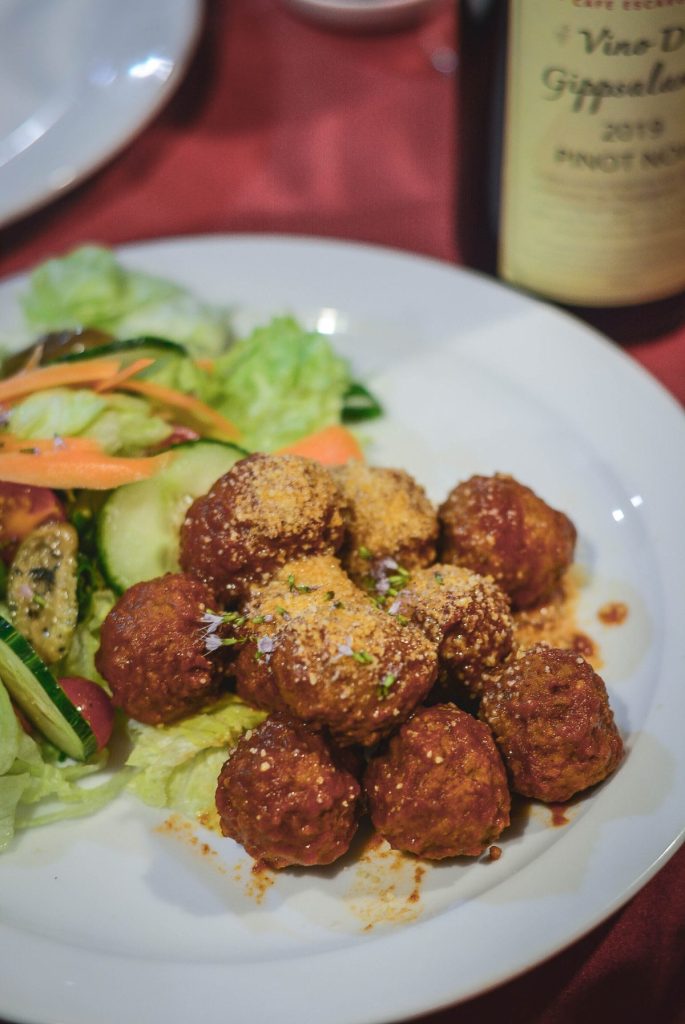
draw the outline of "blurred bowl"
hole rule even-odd
[[[396,29],[411,26],[427,16],[442,0],[281,0],[287,7],[309,20],[333,29],[357,31],[379,31]]]

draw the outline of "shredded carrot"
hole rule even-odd
[[[152,365],[155,360],[150,358],[139,358],[128,365],[124,367],[111,377],[104,379],[94,386],[94,391],[98,393],[120,388],[123,383],[136,374]]]
[[[98,453],[104,454],[102,447],[95,439],[84,437],[63,437],[58,436],[48,439],[21,438],[9,433],[0,433],[0,456],[5,453],[42,454],[59,454],[64,452],[89,454]]]
[[[341,465],[351,460],[364,461],[364,456],[362,450],[357,440],[351,432],[341,425],[332,425],[317,432],[307,436],[279,450],[279,454],[295,454],[318,461],[325,465]]]
[[[107,490],[151,477],[167,464],[170,457],[169,452],[150,457],[130,458],[110,456],[98,451],[56,450],[40,451],[36,454],[17,452],[0,453],[0,481],[61,489],[82,488],[97,490]]]
[[[124,390],[142,394],[158,404],[185,412],[193,421],[202,426],[204,434],[232,441],[239,439],[239,431],[233,423],[218,412],[195,397],[147,380],[133,380],[129,379],[119,386]]]
[[[20,372],[23,373],[29,372],[38,367],[41,363],[44,351],[45,344],[41,343],[34,346],[26,362],[22,367]]]
[[[113,376],[119,372],[121,362],[117,359],[104,357],[97,359],[91,359],[70,363],[53,364],[20,372],[0,382],[0,402],[7,403],[42,390],[64,386],[97,382]]]

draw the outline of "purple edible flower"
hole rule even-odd
[[[223,621],[223,615],[210,612],[207,612],[202,616],[200,621],[207,625],[206,634],[214,634]]]
[[[275,643],[272,637],[268,636],[261,636],[257,643],[257,649],[260,654],[269,655],[275,650]]]
[[[354,652],[351,643],[352,638],[348,637],[345,643],[338,645],[338,656],[353,656]]]

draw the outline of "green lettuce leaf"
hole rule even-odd
[[[213,393],[212,377],[195,363],[192,358],[165,358],[161,356],[156,359],[152,366],[139,373],[139,378],[150,380],[165,387],[193,395],[206,402]]]
[[[247,729],[256,727],[266,717],[265,713],[252,708],[231,694],[203,712],[188,717],[177,723],[165,726],[148,726],[130,720],[127,727],[133,748],[125,764],[138,769],[129,782],[127,787],[142,800],[152,806],[169,808],[188,815],[200,817],[206,824],[214,820],[217,778],[229,751]]]
[[[224,350],[230,339],[227,313],[199,300],[184,288],[170,281],[123,267],[109,249],[93,245],[78,248],[64,257],[51,259],[41,264],[31,275],[28,290],[22,301],[25,319],[38,333],[85,327],[98,328],[119,338],[141,335],[154,335],[183,343],[195,355],[214,355]]]
[[[135,455],[162,442],[171,432],[171,426],[160,417],[153,414],[147,400],[119,393],[102,395],[86,389],[55,388],[33,394],[17,404],[10,412],[7,427],[11,434],[23,439],[80,436],[95,439],[108,454]]]
[[[4,685],[0,683],[0,852],[10,844],[17,829],[29,828],[61,820],[92,814],[114,798],[126,785],[130,772],[126,770],[95,786],[80,786],[82,779],[101,770],[107,762],[107,754],[104,750],[87,764],[61,763],[58,751],[48,743],[40,743],[25,732],[19,723]]]
[[[250,449],[273,450],[291,443],[301,437],[340,421],[343,398],[350,384],[350,375],[346,362],[336,354],[325,336],[307,331],[293,318],[283,316],[256,330],[248,337],[235,343],[231,349],[216,360],[214,371],[216,388],[212,403],[238,427],[242,435],[241,444]]]
[[[97,417],[83,433],[84,436],[94,439],[110,454],[133,455],[146,450],[162,442],[172,432],[169,424],[160,417],[153,414],[146,400],[129,395],[119,394],[109,394],[107,398],[107,404],[101,415]]]
[[[0,776],[0,852],[9,846],[15,834],[15,825],[18,806],[29,779],[27,774],[15,776],[7,775]]]
[[[20,438],[51,438],[55,436],[78,436],[84,434],[88,429],[107,408],[107,398],[87,389],[72,390],[68,388],[55,388],[32,394],[16,404],[9,414],[8,427],[12,434]]]
[[[19,738],[21,727],[10,701],[9,695],[4,685],[0,681],[0,777],[6,774],[11,768],[18,754]]]

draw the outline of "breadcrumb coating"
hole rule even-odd
[[[197,499],[190,507],[181,530],[180,561],[183,569],[210,584],[224,600],[243,596],[252,584],[265,581],[278,566],[295,557],[338,550],[343,538],[343,522],[338,491],[328,471],[318,463],[298,456],[256,454],[239,461],[213,485],[208,494]]]
[[[393,558],[406,569],[429,565],[436,559],[438,532],[437,514],[424,489],[404,470],[368,466],[358,461],[331,471],[342,495],[346,534],[341,554],[343,565],[354,580],[361,583],[373,578],[375,566],[387,558]]]

